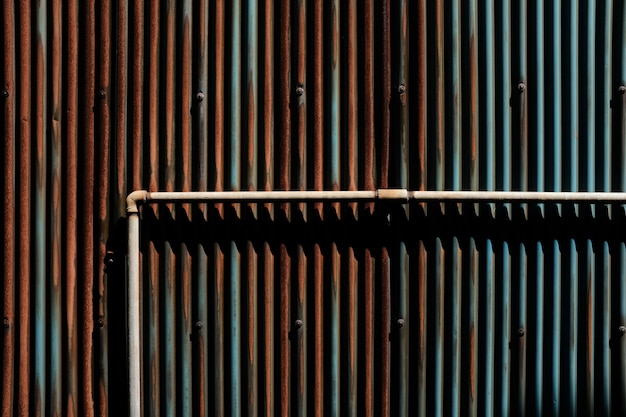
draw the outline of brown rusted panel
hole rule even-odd
[[[363,359],[358,360],[364,364],[362,369],[364,392],[364,403],[363,408],[365,417],[372,417],[375,413],[374,402],[376,395],[374,389],[375,372],[374,363],[375,339],[375,303],[374,299],[375,289],[375,261],[370,249],[365,249],[363,264],[363,272],[362,276],[364,281],[363,289],[363,320],[364,324],[363,329],[363,337],[358,339],[363,341],[364,345],[363,350]]]
[[[245,363],[247,371],[247,389],[248,415],[257,416],[259,409],[258,379],[259,375],[258,358],[258,330],[260,326],[257,313],[258,309],[257,300],[258,289],[257,268],[257,254],[254,249],[252,242],[248,241],[246,244],[246,269],[247,277],[246,284],[247,304],[245,308],[247,312],[246,328],[247,338],[247,355],[248,361]]]
[[[78,152],[81,156],[77,169],[80,173],[79,192],[82,196],[78,207],[81,212],[88,213],[94,213],[94,195],[95,181],[94,177],[95,147],[95,120],[93,111],[95,104],[96,60],[95,31],[87,31],[84,33],[80,32],[79,49],[79,59],[82,70],[79,79],[81,94],[79,98],[79,110],[81,114],[79,129],[81,139]],[[94,227],[93,216],[81,216],[79,223],[79,245],[82,249],[78,259],[79,263],[79,273],[82,282],[79,302],[82,307],[79,314],[82,319],[81,339],[82,371],[81,386],[83,391],[82,412],[87,416],[94,416],[96,407],[94,387],[95,376],[93,372],[94,366],[94,349],[93,344],[94,318],[94,275],[95,271],[94,258]],[[88,2],[79,9],[81,22],[86,27],[95,28],[95,3]]]
[[[2,393],[2,416],[12,416],[14,407],[15,343],[16,324],[15,319],[15,249],[15,143],[16,139],[15,108],[16,104],[15,93],[15,8],[13,2],[6,2],[2,8],[2,16],[4,25],[2,36],[3,44],[2,59],[2,121],[4,141],[3,148],[3,217],[3,232],[4,246],[2,264],[3,281],[2,288]]]
[[[259,183],[259,188],[268,191],[272,189],[274,184],[274,172],[273,168],[274,160],[274,55],[274,0],[265,0],[263,12],[263,34],[265,42],[263,46],[263,129],[261,143],[263,144],[262,155],[258,155],[262,160],[262,177]]]
[[[279,275],[280,297],[279,318],[280,374],[280,411],[281,415],[289,415],[291,398],[290,380],[291,376],[291,353],[289,337],[291,318],[290,310],[291,274],[291,259],[289,255],[285,244],[281,244],[278,249],[279,253]]]
[[[295,366],[293,370],[296,389],[295,407],[294,414],[300,416],[306,415],[308,402],[307,377],[308,352],[307,345],[308,334],[307,329],[308,320],[307,313],[307,296],[306,292],[307,286],[307,260],[302,246],[298,245],[295,250],[296,252],[296,264],[295,268],[297,280],[295,287],[295,304],[296,304],[291,326],[291,332],[295,341],[294,346]]]
[[[356,190],[359,185],[358,164],[358,111],[359,101],[357,47],[358,49],[357,22],[357,4],[356,0],[351,0],[348,5],[347,18],[347,49],[346,53],[347,57],[347,78],[346,82],[347,96],[347,117],[346,124],[347,164],[346,168],[347,180],[346,188],[349,190]],[[353,210],[356,210],[356,205],[353,205]]]
[[[149,23],[148,34],[148,68],[147,72],[148,82],[148,103],[147,107],[149,148],[149,166],[145,181],[149,190],[159,190],[161,185],[159,175],[161,165],[159,158],[159,141],[160,133],[159,118],[162,112],[161,105],[159,98],[160,72],[159,68],[160,54],[160,49],[159,45],[161,36],[159,25],[161,13],[160,12],[160,2],[149,2],[148,9],[148,19]]]
[[[215,2],[214,16],[215,14],[215,45],[215,56],[214,60],[215,70],[215,94],[214,123],[214,168],[212,174],[213,188],[216,192],[224,189],[224,46],[224,5],[223,0],[219,0]]]
[[[391,47],[390,24],[390,0],[383,0],[381,3],[380,17],[381,45],[381,52],[382,58],[380,64],[380,69],[382,80],[382,93],[380,110],[381,112],[381,123],[379,141],[378,147],[380,148],[379,169],[379,188],[384,188],[388,187],[389,181],[389,162],[391,117],[390,113],[391,93]]]
[[[380,254],[380,269],[377,274],[378,281],[378,291],[380,295],[380,305],[379,334],[380,364],[378,368],[379,372],[379,408],[378,412],[380,416],[389,416],[390,376],[389,362],[390,354],[389,342],[391,313],[390,308],[390,289],[389,256],[387,247],[382,247]]]
[[[67,63],[66,92],[67,96],[65,154],[65,189],[64,196],[65,206],[65,264],[66,276],[65,287],[66,349],[69,360],[64,367],[66,376],[67,392],[65,392],[65,415],[74,417],[79,415],[79,399],[83,393],[78,378],[79,369],[78,320],[78,298],[77,283],[78,273],[77,266],[78,247],[77,243],[78,235],[77,225],[78,221],[78,129],[79,122],[78,89],[78,70],[79,66],[78,53],[78,3],[70,0],[67,4]]]
[[[129,74],[128,63],[129,39],[128,16],[129,8],[127,0],[119,0],[117,4],[117,9],[111,14],[116,15],[114,31],[116,39],[115,52],[115,74],[111,75],[115,77],[114,92],[115,102],[112,114],[113,120],[114,139],[112,139],[112,143],[113,175],[111,189],[113,200],[112,209],[113,223],[119,218],[125,216],[126,198],[128,194],[128,183],[127,168],[132,165],[126,157],[131,155],[127,150],[128,127],[130,115],[128,111],[129,93]]]
[[[95,177],[97,196],[108,196],[111,189],[110,178],[110,169],[111,149],[114,142],[111,138],[112,128],[112,118],[111,111],[113,88],[111,80],[113,43],[112,39],[111,18],[111,1],[101,1],[97,13],[97,29],[99,33],[97,53],[98,60],[97,81],[98,98],[95,107],[96,148],[95,168],[97,173]],[[96,226],[96,263],[94,267],[96,302],[95,310],[99,324],[97,333],[96,344],[98,351],[96,366],[98,386],[98,414],[102,417],[108,416],[109,410],[109,368],[108,343],[107,278],[101,265],[106,255],[106,243],[109,236],[110,216],[113,211],[106,200],[100,198],[96,198],[97,221]]]
[[[290,2],[286,0],[281,0],[279,3],[279,21],[278,46],[279,44],[278,59],[277,102],[276,108],[278,140],[279,145],[278,164],[278,180],[277,189],[286,190],[290,189],[290,183],[291,131],[290,124],[291,118],[290,109],[291,87],[291,72],[290,64],[291,56],[290,51],[291,49]]]
[[[411,118],[415,117],[416,122],[415,133],[417,150],[411,153],[411,157],[415,156],[418,160],[417,166],[419,167],[417,178],[414,188],[418,190],[425,190],[427,186],[426,171],[426,131],[427,127],[426,123],[427,105],[427,47],[426,28],[427,24],[426,9],[426,0],[419,0],[416,8],[417,34],[416,39],[417,43],[416,48],[416,62],[417,64],[414,94],[416,103],[415,112],[411,112]]]
[[[130,29],[132,42],[130,56],[130,82],[131,86],[130,107],[130,116],[131,120],[129,124],[130,131],[129,134],[131,144],[129,148],[129,163],[131,175],[131,180],[130,189],[135,190],[143,188],[142,173],[143,144],[144,136],[144,113],[145,109],[144,98],[145,72],[144,68],[145,64],[144,48],[145,40],[145,30],[144,23],[146,18],[144,1],[134,1],[132,11],[133,18]]]
[[[31,344],[31,301],[31,264],[30,242],[31,232],[31,174],[31,144],[32,136],[31,101],[32,65],[30,57],[31,51],[31,1],[23,0],[17,6],[17,12],[19,24],[19,36],[18,55],[19,71],[18,76],[19,106],[18,110],[19,130],[19,142],[17,149],[19,156],[16,161],[17,165],[19,202],[18,211],[18,257],[19,295],[18,299],[19,329],[19,361],[17,389],[17,416],[28,416],[30,412],[29,407],[30,402]],[[10,26],[9,22],[4,21],[6,25]]]
[[[314,283],[314,330],[313,334],[314,338],[314,372],[313,407],[314,415],[319,417],[324,415],[324,381],[325,377],[324,372],[324,327],[324,290],[323,267],[323,260],[320,246],[316,244],[313,248],[313,253],[314,273],[313,277]]]
[[[363,114],[363,165],[364,189],[369,190],[376,188],[376,182],[375,123],[375,82],[374,71],[375,67],[374,32],[374,0],[365,0],[363,3],[363,46],[362,50],[363,58],[363,81],[364,87],[362,92]],[[368,209],[372,210],[374,206],[370,205]]]
[[[274,323],[274,306],[275,302],[274,291],[275,280],[274,279],[274,256],[268,243],[264,243],[262,249],[263,263],[263,282],[263,304],[262,313],[264,318],[263,327],[263,357],[261,366],[265,369],[264,376],[261,382],[263,386],[262,391],[259,395],[259,400],[263,405],[263,409],[259,410],[261,416],[271,416],[275,415],[275,381],[275,356],[274,342],[275,338]]]

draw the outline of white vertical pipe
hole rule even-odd
[[[130,406],[129,417],[141,417],[141,387],[140,374],[141,370],[140,355],[140,340],[139,317],[140,296],[139,290],[139,211],[129,212],[128,217],[128,319],[129,345],[129,364]]]

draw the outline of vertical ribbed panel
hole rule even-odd
[[[0,60],[3,255],[0,306],[2,313],[1,416],[51,415],[86,416],[125,415],[128,400],[126,363],[125,198],[131,190],[356,190],[400,187],[414,190],[626,191],[626,5],[617,0],[521,1],[259,0],[111,1],[43,0],[3,2]],[[388,416],[431,415],[624,415],[626,390],[626,249],[624,208],[560,204],[414,204],[408,205],[318,203],[314,204],[171,204],[142,207],[141,245],[143,415],[315,415]]]

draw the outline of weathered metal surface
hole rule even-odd
[[[388,1],[117,1],[51,1],[3,3],[2,62],[3,201],[2,218],[2,415],[124,415],[127,395],[124,307],[125,195],[132,190],[370,190],[393,187],[412,189],[624,191],[626,176],[626,5],[613,1]],[[143,415],[430,415],[623,414],[626,389],[625,247],[623,207],[530,205],[516,203],[481,205],[413,203],[404,211],[383,204],[167,205],[143,208],[142,243]]]

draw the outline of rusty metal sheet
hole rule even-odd
[[[2,415],[123,415],[127,400],[125,363],[124,281],[125,195],[131,190],[351,190],[401,187],[416,190],[621,190],[625,185],[626,6],[613,0],[558,2],[544,6],[534,1],[279,1],[89,2],[57,1],[4,3],[2,41],[3,208],[1,221],[5,245],[2,260]],[[515,205],[468,206],[415,203],[403,210],[381,204],[318,203],[285,205],[164,205],[142,208],[142,299],[144,414],[219,415],[444,415],[452,411],[467,415],[606,413],[622,414],[626,381],[624,361],[624,238],[617,233],[624,220],[623,208]]]

